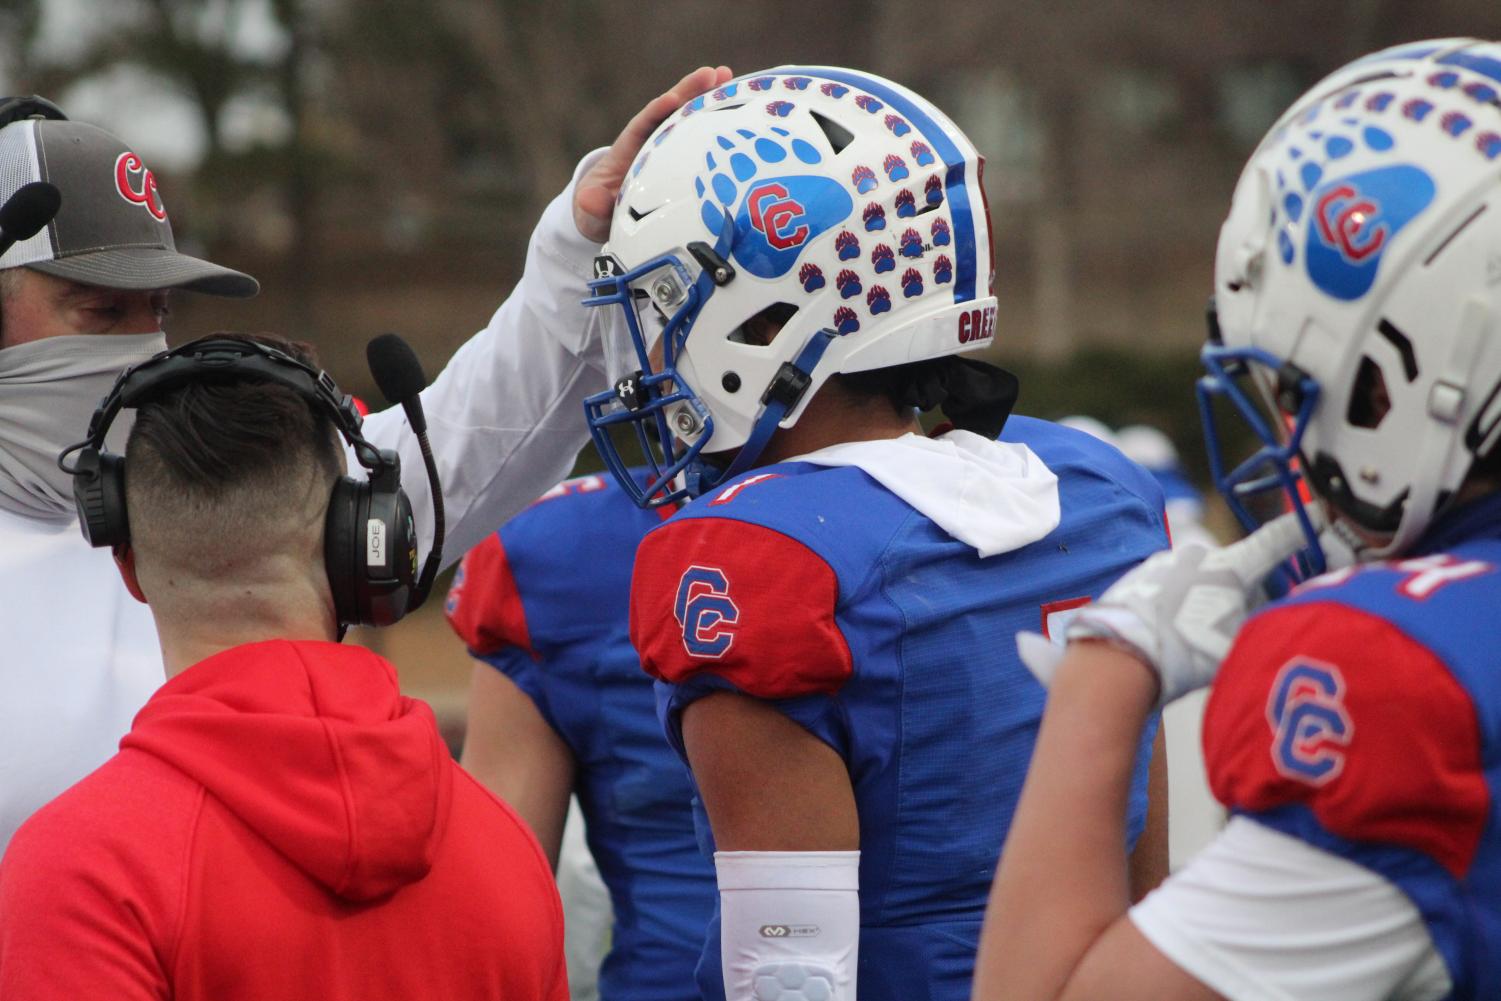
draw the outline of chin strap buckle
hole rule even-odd
[[[782,404],[784,413],[793,410],[811,385],[811,375],[797,367],[793,362],[783,362],[776,374],[769,384],[761,400],[762,405]]]

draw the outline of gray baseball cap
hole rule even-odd
[[[231,297],[251,297],[260,289],[253,277],[176,251],[170,222],[153,173],[120,139],[95,126],[67,120],[28,119],[0,128],[0,204],[27,182],[48,181],[61,191],[62,205],[54,219],[33,237],[17,243],[0,257],[0,269],[23,266],[85,284],[132,290],[173,288]]]

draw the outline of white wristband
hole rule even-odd
[[[839,852],[715,852],[715,862],[721,901],[721,960],[727,1001],[854,1001],[860,917],[858,891],[859,851]]]

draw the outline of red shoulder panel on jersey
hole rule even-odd
[[[465,556],[456,574],[445,605],[445,612],[452,627],[470,649],[479,654],[490,654],[509,647],[522,648],[533,655],[524,608],[499,535],[493,533]]]
[[[678,684],[702,671],[721,676],[747,693],[764,699],[835,692],[852,675],[852,656],[834,617],[838,599],[838,582],[833,567],[802,543],[765,527],[724,518],[696,518],[671,522],[646,536],[636,555],[631,604],[631,637],[648,674]]]
[[[1212,790],[1225,806],[1255,812],[1297,803],[1307,806],[1327,831],[1349,839],[1395,845],[1425,853],[1459,878],[1469,869],[1486,822],[1490,800],[1482,768],[1478,718],[1468,693],[1433,652],[1381,618],[1331,601],[1276,608],[1250,621],[1232,648],[1211,694],[1204,722],[1204,747]]]

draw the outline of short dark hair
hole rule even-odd
[[[127,447],[127,456],[138,454],[181,488],[215,497],[247,481],[274,474],[291,454],[306,453],[333,476],[342,470],[333,421],[304,398],[285,387],[255,379],[189,384],[143,405],[137,410]],[[214,337],[258,343],[274,348],[316,369],[319,365],[312,345],[269,334],[215,333]]]
[[[255,378],[192,383],[140,406],[128,439],[125,456],[126,508],[138,561],[171,571],[172,578],[223,583],[241,574],[254,574],[256,561],[290,555],[300,560],[321,559],[322,525],[334,483],[344,468],[344,456],[333,418],[288,387]],[[269,335],[215,334],[265,344],[316,367],[316,356],[308,345]]]

